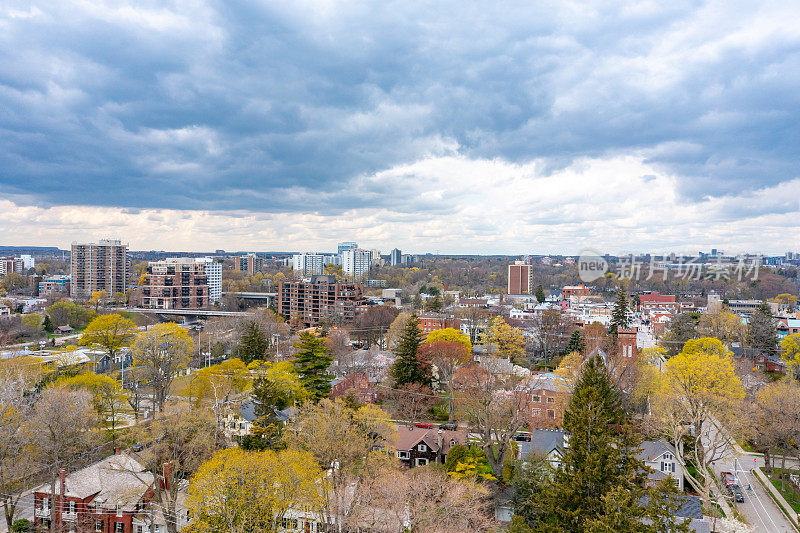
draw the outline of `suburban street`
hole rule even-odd
[[[764,461],[762,457],[743,453],[738,447],[731,444],[729,439],[727,454],[729,459],[715,462],[713,466],[714,475],[719,479],[720,473],[724,471],[734,472],[739,479],[745,501],[738,504],[731,502],[745,518],[755,533],[792,533],[797,531],[789,521],[758,480],[753,472],[754,467],[764,467]]]

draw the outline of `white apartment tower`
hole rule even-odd
[[[342,251],[342,269],[344,274],[350,276],[355,280],[366,278],[371,268],[373,255],[371,250],[352,249]]]

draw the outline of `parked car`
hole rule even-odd
[[[445,423],[439,425],[439,429],[445,430],[449,430],[453,431],[457,430],[458,427],[456,423]]]
[[[131,447],[132,452],[137,452],[137,453],[142,451],[144,449],[144,445],[140,443],[138,443]]]
[[[415,427],[419,428],[428,429],[432,429],[435,427],[434,424],[428,423],[414,423]]]
[[[738,484],[730,485],[731,494],[737,503],[743,503],[744,499],[743,492],[741,488]]]

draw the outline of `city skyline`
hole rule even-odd
[[[800,5],[678,2],[665,7],[639,1],[622,5],[544,3],[524,9],[461,3],[432,10],[417,4],[369,8],[341,3],[277,3],[266,5],[70,2],[41,6],[13,0],[0,9],[0,125],[4,133],[0,145],[0,244],[49,246],[110,236],[130,242],[135,249],[324,249],[329,242],[353,238],[367,248],[396,247],[414,253],[577,253],[586,248],[608,251],[722,249],[780,254],[795,247],[800,218],[796,97]]]

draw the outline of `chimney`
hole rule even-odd
[[[163,486],[164,490],[170,490],[172,474],[173,474],[173,466],[171,462],[165,462],[162,466]]]
[[[60,496],[61,494],[62,498],[66,491],[65,484],[66,486],[66,470],[62,468],[62,469],[59,470],[59,484]]]

